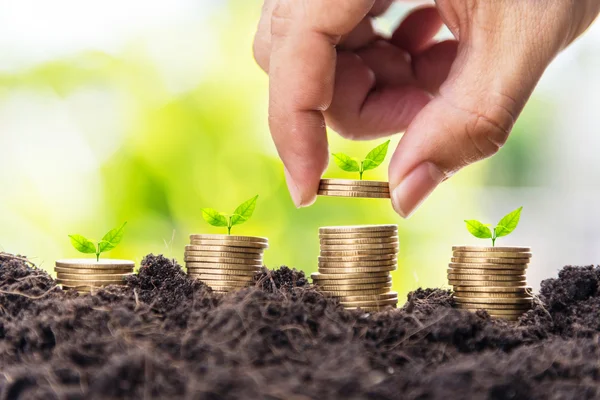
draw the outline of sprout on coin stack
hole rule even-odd
[[[132,274],[135,265],[133,261],[123,260],[101,260],[100,255],[115,248],[122,240],[126,223],[108,232],[100,241],[94,242],[81,235],[69,235],[72,245],[80,252],[86,254],[93,254],[97,257],[94,259],[78,259],[58,260],[55,264],[55,270],[58,282],[65,288],[69,288],[74,289],[80,292],[89,292],[94,288],[123,283],[125,277]]]
[[[190,245],[186,246],[184,257],[188,274],[201,280],[217,292],[228,292],[252,285],[254,276],[263,267],[263,254],[268,245],[268,239],[260,237],[242,236],[230,236],[232,227],[246,222],[255,211],[258,195],[239,205],[232,214],[227,215],[210,208],[203,208],[202,213],[203,217],[209,224],[219,227],[227,227],[228,235],[200,234],[190,234]]]
[[[319,229],[320,243],[319,272],[311,275],[314,283],[319,286],[321,290],[339,299],[342,305],[348,309],[360,308],[365,311],[378,311],[387,306],[396,306],[398,299],[398,293],[391,291],[392,281],[390,272],[397,268],[397,255],[399,248],[397,225],[369,225],[362,226],[324,227]]]
[[[526,270],[531,257],[530,247],[495,247],[496,238],[510,234],[518,226],[522,207],[504,216],[492,231],[489,226],[475,220],[465,220],[468,229],[476,238],[492,239],[492,247],[464,246],[453,246],[453,256],[449,265],[448,274],[449,284],[455,286],[453,295],[458,308],[474,311],[484,308],[491,316],[508,320],[517,320],[521,315],[532,307],[531,289],[526,283]]]
[[[336,153],[332,155],[337,165],[344,171],[359,173],[359,180],[331,179],[321,179],[318,195],[324,196],[370,198],[390,198],[389,186],[389,182],[373,181],[366,181],[362,180],[365,171],[374,169],[381,165],[385,159],[390,141],[387,141],[369,152],[364,160],[360,161],[342,153]]]

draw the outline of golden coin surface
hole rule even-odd
[[[231,270],[227,269],[199,268],[188,268],[188,274],[216,275],[218,276],[229,275],[239,276],[252,277],[261,271],[259,270]]]
[[[368,244],[346,245],[321,245],[320,247],[321,251],[337,251],[360,250],[371,250],[375,249],[380,250],[386,249],[389,253],[397,253],[399,250],[399,243],[380,243],[378,244]]]
[[[366,267],[344,268],[319,268],[319,272],[323,274],[346,274],[365,273],[376,272],[393,271],[397,269],[396,265],[391,266],[379,267]]]
[[[393,266],[397,265],[397,262],[393,260],[385,260],[383,261],[370,261],[348,262],[319,262],[318,265],[319,268],[343,268],[366,267],[374,267]]]
[[[360,296],[380,294],[384,294],[389,292],[389,288],[377,288],[379,289],[359,290],[325,290],[321,289],[322,292],[333,296],[345,297],[350,296]]]
[[[211,281],[237,281],[248,282],[253,283],[253,276],[232,275],[228,274],[217,275],[217,274],[190,273],[189,273],[188,275],[202,280]]]
[[[389,193],[389,187],[369,186],[362,186],[342,185],[324,184],[319,185],[319,190],[330,191],[351,191],[366,192],[370,192]]]
[[[339,301],[345,307],[375,307],[380,306],[378,307],[389,305],[396,305],[398,302],[398,298],[392,298],[388,299],[377,300],[351,301]]]
[[[473,280],[469,281],[465,280],[449,280],[449,284],[457,287],[518,287],[522,287],[527,285],[526,280],[518,281],[479,281]],[[460,290],[465,290],[464,288]]]
[[[480,264],[484,263],[491,264],[520,264],[520,265],[524,264],[524,259],[500,258],[481,258],[459,257],[452,257],[450,262],[457,263],[469,263]]]
[[[184,251],[184,257],[216,257],[225,258],[246,259],[250,259],[258,261],[262,261],[262,254],[250,253],[221,252],[201,251]]]
[[[521,259],[521,258],[529,260],[533,253],[523,252],[470,252],[456,251],[452,253],[454,257],[482,258],[517,258]]]
[[[456,291],[483,292],[492,293],[520,293],[524,291],[532,291],[532,287],[527,285],[511,287],[500,287],[493,285],[488,286],[490,287],[469,287],[465,288],[457,286],[453,289]]]
[[[124,281],[120,279],[116,280],[102,280],[94,281],[90,280],[90,281],[75,280],[57,279],[57,281],[59,284],[71,287],[86,286],[102,286],[120,284],[124,284]]]
[[[485,281],[516,281],[525,280],[526,276],[521,274],[519,275],[477,275],[459,274],[455,274],[451,273],[447,274],[448,280],[462,280]]]
[[[462,268],[467,269],[490,269],[497,270],[495,269],[504,270],[513,269],[520,270],[524,270],[528,268],[528,264],[502,264],[480,263],[481,264],[475,263],[450,263],[447,265],[451,268],[460,269]]]
[[[383,277],[373,278],[367,278],[345,279],[332,279],[328,280],[320,279],[313,279],[313,283],[323,286],[325,285],[329,286],[334,285],[349,285],[364,284],[381,283],[392,282],[391,277],[387,277]]]
[[[343,257],[321,256],[317,257],[319,262],[351,262],[374,261],[392,261],[397,262],[397,254],[387,254],[377,255],[349,256]]]
[[[453,246],[452,251],[480,252],[531,252],[531,247],[510,247],[500,246],[496,247],[474,246]]]
[[[94,274],[85,275],[83,274],[72,274],[58,273],[57,276],[58,279],[71,280],[86,281],[111,280],[124,279],[128,276],[132,276],[132,273],[126,274],[100,274],[102,275]]]
[[[475,297],[482,298],[492,298],[490,299],[499,298],[516,298],[529,297],[532,293],[525,291],[514,293],[508,293],[496,292],[490,293],[486,292],[464,291],[454,291],[452,295],[463,298]]]
[[[213,257],[186,257],[184,261],[187,263],[194,263],[198,262],[203,263],[231,264],[239,264],[257,266],[262,266],[262,260],[258,260],[238,258]]]
[[[245,288],[245,285],[244,287],[234,286],[219,286],[211,284],[207,284],[212,290],[218,293],[227,293],[239,290]]]
[[[82,275],[97,274],[124,274],[133,272],[133,268],[123,269],[92,269],[74,268],[70,268],[54,267],[54,271],[58,273],[62,273]]]
[[[371,313],[378,312],[388,311],[394,309],[395,309],[395,307],[390,305],[386,306],[378,307],[344,307],[346,310],[353,311],[359,310],[365,312],[373,312]]]
[[[384,237],[380,238],[367,238],[345,239],[320,239],[320,245],[349,245],[372,244],[379,244],[394,243],[399,245],[399,241],[398,237]]]
[[[379,283],[371,284],[353,284],[345,285],[341,284],[329,285],[316,284],[320,289],[324,291],[345,291],[360,290],[364,290],[384,288],[388,288],[388,292],[392,285],[391,280],[390,282]]]
[[[244,270],[259,270],[262,268],[262,264],[249,265],[245,264],[230,264],[216,263],[194,262],[187,262],[185,266],[189,269],[199,269],[197,268],[205,269],[209,269],[213,268],[217,269]]]
[[[460,302],[470,303],[485,304],[532,304],[533,297],[509,298],[495,298],[492,300],[489,298],[477,298],[469,297],[469,298],[454,296],[455,301]]]
[[[390,198],[389,192],[385,192],[361,191],[347,191],[329,190],[325,190],[319,189],[317,194],[323,196],[341,197],[354,198]]]
[[[357,233],[380,232],[391,232],[393,236],[398,230],[398,225],[394,224],[389,224],[385,225],[365,225],[343,226],[331,226],[323,227],[319,228],[319,233],[327,234],[340,233]]]
[[[450,268],[446,270],[448,274],[457,274],[480,275],[523,275],[525,274],[524,270],[515,269],[503,270],[478,269],[477,269]]]
[[[313,280],[318,280],[320,279],[325,280],[348,279],[353,279],[376,278],[380,278],[384,277],[387,278],[391,278],[391,275],[387,272],[362,273],[338,274],[325,274],[317,272],[310,275]]]
[[[197,251],[205,252],[210,251],[210,252],[239,253],[248,254],[252,253],[261,255],[264,251],[264,249],[260,248],[239,247],[231,246],[221,246],[199,245],[186,245],[185,248],[186,252]]]
[[[351,296],[344,296],[338,297],[340,301],[344,302],[361,301],[374,301],[392,299],[398,299],[398,293],[391,291],[386,293],[375,295]]]
[[[126,260],[106,259],[101,259],[99,262],[94,259],[66,259],[64,260],[56,260],[56,267],[67,268],[101,269],[133,269],[135,266],[135,262]]]
[[[320,233],[319,236],[320,239],[344,239],[367,238],[390,237],[397,237],[397,230],[395,231],[389,231],[367,232],[359,232],[337,233]]]
[[[212,287],[216,286],[221,287],[246,287],[250,286],[254,284],[254,282],[241,281],[231,280],[207,280],[203,278],[197,277],[199,276],[190,275],[190,277],[198,279],[205,283],[212,288]]]
[[[531,309],[531,304],[489,304],[467,303],[457,303],[456,306],[457,308],[466,309],[472,308],[479,309],[502,310],[527,310]]]
[[[264,249],[268,248],[268,243],[264,242],[237,241],[230,240],[208,239],[194,239],[189,242],[193,245],[198,246],[204,245],[213,246],[221,246],[240,247],[257,248]]]
[[[364,186],[389,188],[389,182],[379,181],[357,180],[335,179],[321,179],[320,185],[331,185],[354,186]]]
[[[251,242],[268,243],[268,238],[262,237],[244,236],[240,236],[220,234],[190,234],[190,240],[219,240],[239,242]]]
[[[368,249],[366,250],[354,250],[332,251],[321,251],[320,254],[323,257],[344,257],[367,256],[379,256],[384,255],[389,256],[396,257],[397,251],[391,251],[388,249]]]

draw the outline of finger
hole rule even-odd
[[[271,21],[273,10],[278,0],[265,0],[262,10],[261,16],[255,36],[253,44],[253,51],[254,57],[257,63],[264,71],[268,73],[271,48]]]
[[[411,54],[417,54],[431,45],[431,42],[436,34],[438,33],[443,25],[443,23],[436,7],[422,7],[415,10],[406,17],[392,35],[391,43],[407,51]]]
[[[374,72],[376,79],[377,87],[407,85],[413,85],[417,83],[412,68],[410,55],[405,51],[395,46],[384,40],[380,40],[356,52],[367,66]]]
[[[372,7],[369,13],[369,15],[374,17],[379,16],[385,13],[389,8],[394,1],[395,0],[377,0]]]
[[[300,207],[311,204],[315,198],[321,176],[327,165],[328,158],[327,143],[324,118],[322,112],[330,106],[333,96],[336,58],[335,46],[341,37],[354,29],[367,14],[374,4],[374,0],[307,0],[301,2],[287,0],[279,2],[273,13],[271,24],[270,91],[269,118],[271,134],[287,172],[289,189],[295,204]]]
[[[360,57],[353,53],[345,52],[339,54],[335,82],[335,93],[330,107],[325,114],[328,125],[341,135],[347,138],[357,140],[368,140],[393,134],[405,130],[414,117],[430,101],[430,96],[424,91],[412,86],[402,86],[375,88],[375,74]]]
[[[437,93],[440,87],[447,78],[451,68],[456,58],[459,43],[453,40],[447,40],[436,44],[413,57],[413,68],[415,76],[419,86],[424,89],[433,94]]]
[[[337,48],[340,50],[356,50],[365,47],[377,39],[378,35],[375,31],[370,17],[366,17],[349,33],[342,37]]]

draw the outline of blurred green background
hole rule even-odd
[[[394,287],[402,296],[419,286],[443,287],[452,244],[479,243],[464,230],[463,219],[477,218],[493,223],[508,211],[525,204],[521,227],[501,244],[534,245],[534,263],[530,277],[535,287],[542,278],[552,275],[562,263],[593,262],[598,255],[593,244],[598,238],[593,222],[594,212],[586,211],[598,190],[594,178],[600,169],[592,155],[582,160],[577,149],[589,144],[593,112],[584,112],[597,101],[600,64],[596,52],[600,36],[597,28],[567,52],[547,74],[516,127],[506,147],[495,157],[465,170],[443,185],[409,221],[400,220],[388,201],[321,198],[312,207],[296,210],[287,193],[281,164],[269,136],[267,121],[267,78],[252,60],[251,44],[262,1],[179,1],[146,3],[134,0],[124,5],[113,0],[87,7],[72,0],[63,0],[42,6],[30,0],[0,7],[0,250],[27,255],[50,271],[55,259],[78,257],[66,235],[76,233],[98,238],[111,228],[128,220],[127,233],[122,245],[107,255],[139,261],[147,253],[161,253],[182,260],[189,233],[223,233],[202,221],[201,207],[212,207],[227,212],[255,194],[260,195],[255,215],[248,223],[234,228],[233,234],[266,236],[271,240],[265,263],[271,268],[284,264],[310,272],[316,271],[319,226],[334,225],[399,223],[401,247],[399,269],[394,274]],[[379,142],[347,142],[330,131],[330,149],[361,157]],[[394,25],[407,9],[399,4],[379,22],[384,30]],[[387,164],[366,175],[366,179],[386,179]],[[344,178],[353,176],[332,166],[325,176]],[[557,243],[571,252],[556,251]],[[576,119],[578,129],[566,128]]]

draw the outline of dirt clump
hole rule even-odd
[[[556,279],[544,280],[536,306],[516,323],[493,320],[484,312],[472,313],[455,309],[449,291],[422,288],[411,293],[402,308],[376,313],[344,310],[335,300],[323,295],[308,283],[304,273],[285,267],[275,270],[265,269],[255,277],[255,286],[225,295],[214,293],[200,281],[189,278],[175,261],[151,254],[144,259],[138,275],[128,278],[126,286],[110,286],[90,296],[62,290],[48,274],[29,265],[25,259],[0,254],[0,399],[114,399],[118,398],[247,399],[438,399],[459,398],[488,399],[600,399],[600,344],[598,333],[600,325],[600,269],[596,267],[565,267]]]

